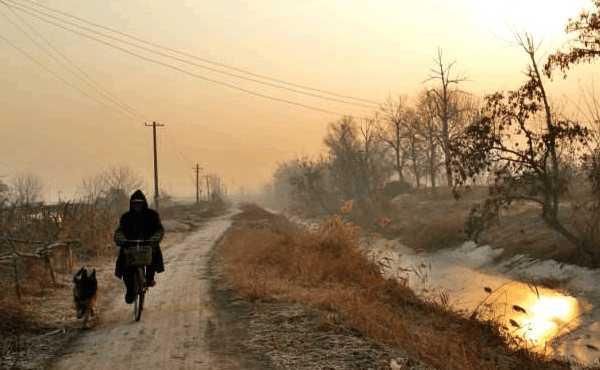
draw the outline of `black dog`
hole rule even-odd
[[[73,294],[74,298],[74,302],[78,319],[84,318],[83,326],[86,326],[88,318],[95,315],[95,307],[97,292],[97,287],[96,272],[94,268],[90,275],[84,266],[74,275],[73,281],[74,285]]]

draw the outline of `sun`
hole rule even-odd
[[[472,16],[478,28],[504,40],[513,41],[515,33],[530,33],[537,40],[541,40],[545,42],[559,42],[566,37],[564,30],[569,19],[575,17],[584,9],[589,8],[590,0],[505,0],[501,1],[485,0],[471,0]]]

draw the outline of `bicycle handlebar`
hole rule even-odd
[[[154,241],[150,240],[135,240],[125,239],[120,241],[119,245],[124,246],[146,245],[151,245],[155,243]]]

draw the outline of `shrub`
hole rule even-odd
[[[393,181],[387,183],[384,187],[383,191],[383,195],[389,199],[392,199],[399,195],[408,193],[412,191],[412,186],[408,182],[402,181]]]

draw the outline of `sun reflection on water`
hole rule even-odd
[[[574,324],[579,314],[579,302],[573,297],[562,295],[539,295],[533,294],[527,301],[520,305],[527,311],[520,316],[520,321],[521,329],[519,334],[525,339],[538,346],[542,346],[558,335],[570,324]]]
[[[515,339],[507,341],[509,345],[520,346],[550,357],[571,358],[585,364],[597,363],[600,350],[600,297],[587,295],[598,291],[593,285],[600,272],[583,270],[579,276],[586,278],[576,284],[567,279],[562,285],[561,274],[553,275],[554,262],[547,266],[540,261],[539,271],[526,271],[518,266],[513,270],[512,265],[493,267],[494,260],[500,256],[500,251],[467,243],[459,248],[428,254],[418,254],[401,244],[387,245],[388,241],[383,240],[373,251],[373,257],[390,265],[383,270],[387,277],[394,277],[409,285],[420,297],[435,301],[441,301],[442,294],[451,309],[467,317],[495,323],[504,334]],[[572,293],[534,283],[535,275],[540,279],[551,278],[546,282],[563,289],[573,288]],[[512,274],[521,276],[523,280],[515,278]],[[553,277],[557,279],[556,284],[551,284]],[[426,266],[422,271],[418,266]]]

